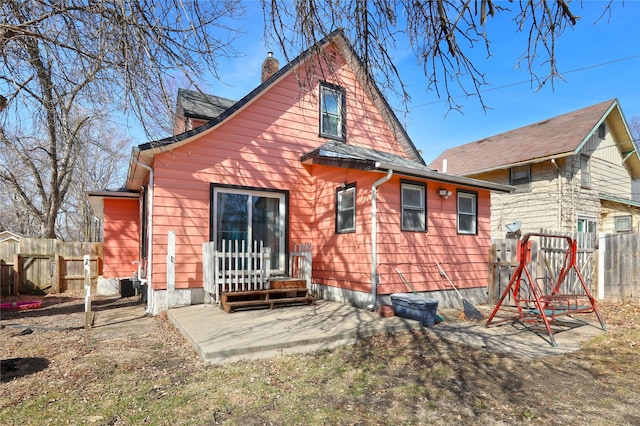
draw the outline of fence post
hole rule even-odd
[[[90,331],[91,327],[91,292],[90,269],[90,255],[85,255],[83,260],[84,264],[84,279],[85,301],[85,328]]]
[[[607,241],[606,238],[606,234],[602,233],[598,234],[599,241],[598,245],[597,282],[597,289],[598,299],[603,300],[605,297],[605,255],[607,252],[606,245]]]
[[[166,263],[166,271],[167,293],[167,309],[173,308],[175,301],[175,254],[176,256],[175,248],[175,244],[176,236],[175,231],[170,230],[168,233],[168,237]]]
[[[61,278],[60,269],[62,258],[61,254],[56,254],[55,257],[55,269],[54,284],[55,292],[57,293],[61,293]]]
[[[488,282],[488,302],[492,304],[496,303],[496,298],[495,296],[496,292],[496,288],[497,272],[496,274],[497,266],[497,247],[496,243],[492,243],[489,254],[489,262],[488,275],[489,273]]]
[[[21,273],[20,268],[21,270],[20,263],[20,256],[17,252],[14,256],[14,263],[13,268],[14,272],[13,277],[13,290],[12,295],[18,296],[20,293],[20,275]]]

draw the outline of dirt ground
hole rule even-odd
[[[92,302],[92,329],[85,330],[84,300],[76,294],[41,297],[42,309],[1,311],[0,330],[0,423],[5,424],[448,424],[511,424],[529,420],[538,424],[640,424],[640,305],[600,304],[609,330],[576,352],[533,361],[502,354],[491,353],[444,341],[421,331],[375,336],[350,347],[308,354],[288,355],[268,360],[235,363],[222,367],[205,367],[187,341],[162,317],[145,316],[137,298],[99,299]]]

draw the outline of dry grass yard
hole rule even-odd
[[[585,344],[579,351],[532,361],[449,343],[423,331],[374,336],[352,346],[306,354],[281,356],[267,360],[233,363],[213,367],[203,365],[192,348],[166,320],[144,316],[135,299],[109,299],[94,302],[96,321],[91,331],[84,331],[83,301],[68,294],[44,298],[44,308],[31,311],[3,311],[0,329],[2,370],[0,389],[0,425],[92,424],[97,425],[217,425],[381,425],[385,424],[426,425],[507,425],[528,422],[542,424],[639,425],[640,417],[640,305],[600,304],[609,331]],[[101,325],[97,318],[111,318],[107,325]]]

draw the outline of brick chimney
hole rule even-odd
[[[268,52],[267,58],[264,61],[262,65],[261,82],[262,84],[279,70],[279,61],[273,57],[273,52]]]

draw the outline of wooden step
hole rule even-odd
[[[220,307],[229,313],[235,308],[241,307],[262,306],[268,306],[272,309],[275,305],[282,304],[303,303],[310,304],[316,300],[309,294],[307,287],[299,287],[297,288],[269,289],[238,292],[229,292],[221,294],[221,300]]]
[[[314,302],[314,298],[311,296],[306,296],[302,297],[296,297],[272,299],[249,300],[243,301],[237,301],[227,302],[224,307],[224,309],[227,313],[231,313],[234,308],[246,307],[269,306],[270,309],[273,309],[276,305],[295,304],[311,304]]]
[[[287,278],[285,279],[272,279],[269,284],[271,289],[299,288],[303,288],[306,287],[306,281],[298,279]]]

